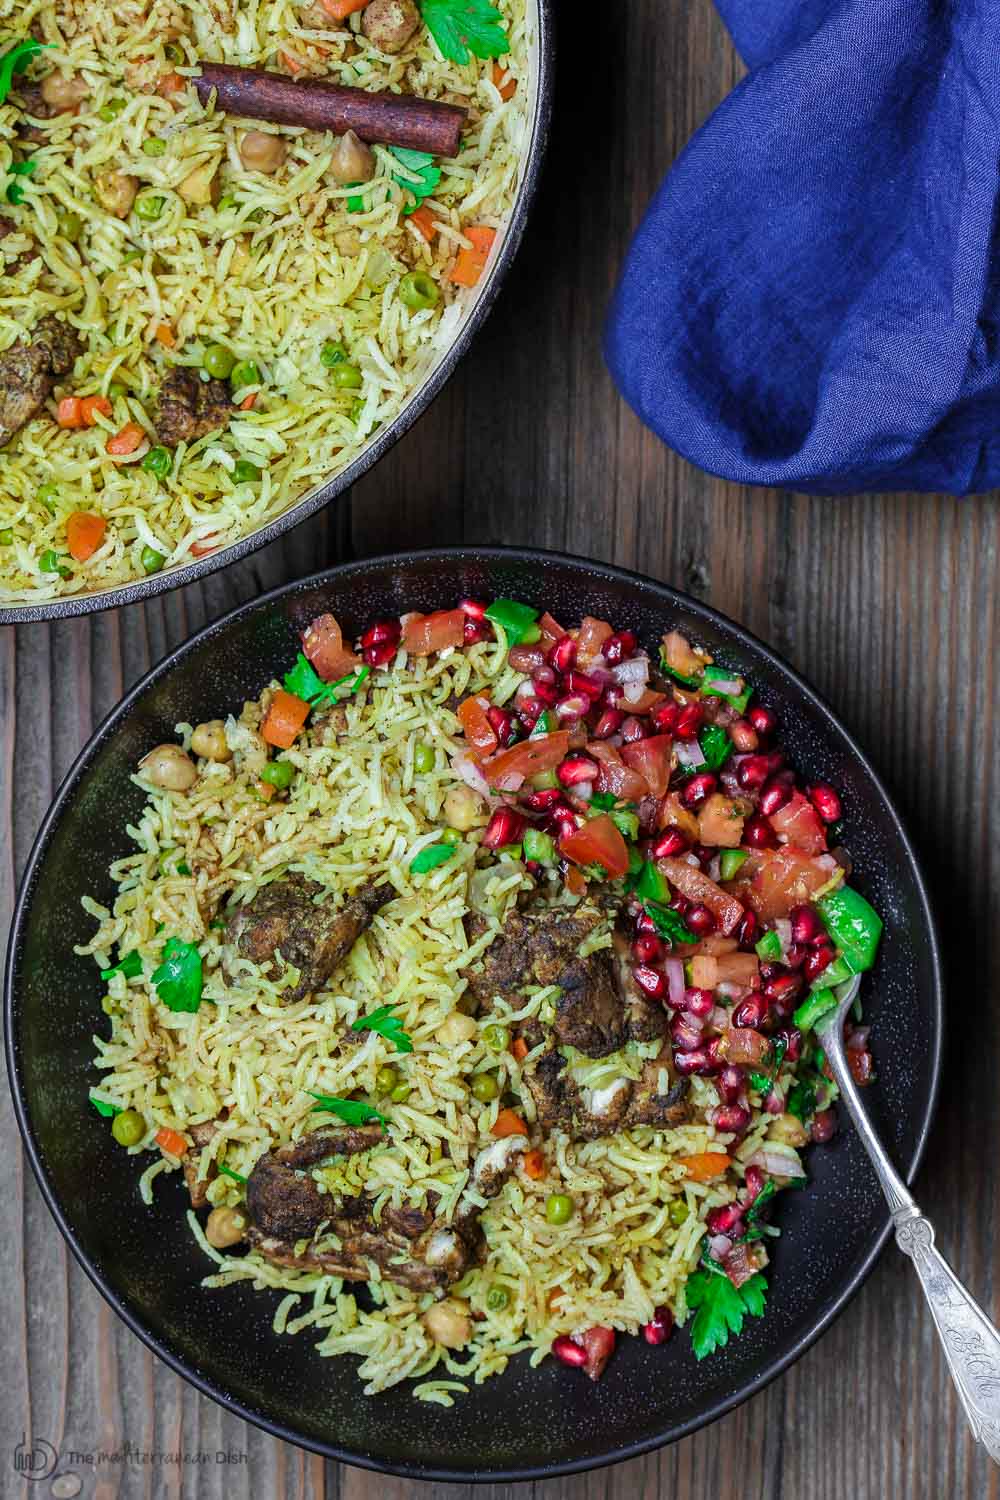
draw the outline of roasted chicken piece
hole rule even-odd
[[[82,346],[76,331],[50,314],[35,325],[30,342],[17,344],[0,355],[0,447],[4,446],[23,426],[41,411],[57,380],[70,372]]]
[[[179,366],[167,373],[160,390],[154,423],[157,437],[164,446],[173,448],[183,441],[189,443],[227,425],[236,410],[227,383],[217,379],[202,380],[196,370]]]
[[[623,1077],[598,1090],[583,1090],[570,1074],[565,1057],[554,1047],[541,1055],[535,1065],[525,1071],[524,1080],[535,1102],[539,1124],[544,1131],[561,1130],[578,1139],[593,1139],[640,1125],[648,1125],[663,1128],[685,1123],[690,1117],[688,1080],[676,1078],[668,1046],[657,1058],[647,1061],[638,1080]],[[661,1076],[668,1086],[661,1088]]]

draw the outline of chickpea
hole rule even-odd
[[[225,1249],[242,1241],[246,1235],[247,1217],[241,1210],[229,1207],[216,1207],[209,1213],[205,1228],[205,1236],[209,1244],[216,1249]]]
[[[108,212],[121,219],[126,218],[130,212],[138,190],[138,180],[131,175],[111,170],[97,174],[95,181],[95,192],[101,206]]]
[[[453,1046],[469,1040],[477,1033],[477,1022],[472,1018],[459,1012],[453,1012],[440,1026],[436,1034],[439,1041],[446,1046]]]
[[[139,763],[139,771],[147,781],[160,788],[176,791],[187,791],[197,779],[197,769],[187,754],[178,745],[164,744],[153,748]]]
[[[795,1115],[786,1112],[777,1117],[771,1125],[768,1133],[770,1139],[797,1148],[806,1144],[808,1140],[808,1135],[804,1127]]]
[[[413,0],[370,0],[362,15],[362,29],[366,37],[383,53],[394,54],[402,50],[420,25],[420,12]]]
[[[69,112],[75,110],[79,103],[90,94],[90,87],[82,76],[71,74],[65,77],[57,72],[51,72],[42,81],[40,87],[41,95],[46,104],[56,112]]]
[[[197,724],[191,737],[191,749],[196,755],[215,762],[226,762],[232,758],[232,753],[226,741],[224,721],[218,719]]]
[[[332,18],[319,3],[312,3],[305,6],[299,11],[298,18],[301,25],[309,29],[323,31],[330,30]]]
[[[287,156],[287,146],[279,136],[259,131],[249,131],[243,138],[239,147],[240,157],[246,170],[256,171],[269,175],[276,173],[283,164]]]
[[[431,1307],[423,1316],[422,1321],[427,1331],[434,1342],[446,1348],[457,1349],[464,1347],[469,1341],[472,1335],[472,1325],[468,1313],[468,1304],[458,1299],[449,1298]]]
[[[216,204],[220,195],[218,176],[218,161],[210,161],[195,168],[181,181],[177,188],[178,195],[187,202],[196,205]]]
[[[450,789],[444,800],[444,813],[449,825],[462,832],[466,832],[485,820],[485,804],[479,793],[464,783]]]
[[[353,130],[348,130],[338,141],[333,151],[329,169],[330,174],[338,184],[344,185],[368,181],[373,175],[375,168],[375,160],[374,155],[367,145],[360,140]]]

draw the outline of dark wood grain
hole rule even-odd
[[[645,432],[615,396],[599,353],[602,316],[627,239],[654,187],[688,136],[739,78],[739,65],[708,0],[630,0],[629,5],[564,7],[555,131],[540,199],[521,257],[485,333],[436,406],[348,500],[238,568],[121,614],[0,632],[0,923],[49,796],[94,723],[154,659],[214,615],[268,586],[342,558],[408,546],[471,540],[552,545],[632,566],[704,597],[772,642],[827,695],[872,755],[914,832],[940,908],[949,983],[948,1057],[941,1111],[919,1192],[958,1271],[996,1316],[1000,1311],[1000,1021],[1000,756],[997,748],[1000,528],[996,498],[868,497],[828,500],[736,488],[692,470]],[[781,1380],[720,1423],[658,1455],[588,1476],[479,1491],[493,1500],[692,1500],[736,1496],[743,1500],[999,1500],[998,1474],[969,1440],[906,1263],[892,1250],[826,1338]],[[0,1404],[0,1493],[14,1493],[10,1455],[23,1430],[47,1437],[64,1452],[132,1444],[212,1454],[205,1467],[84,1470],[84,1495],[321,1500],[417,1500],[430,1489],[325,1464],[237,1422],[171,1375],[113,1318],[69,1257],[21,1164],[5,1099],[0,1194],[5,1263],[0,1292],[5,1395]],[[596,71],[610,93],[600,118],[592,111]],[[247,1455],[244,1463],[216,1464],[217,1449]]]

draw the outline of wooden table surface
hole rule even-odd
[[[740,65],[708,0],[635,0],[607,8],[581,1],[563,8],[556,121],[543,185],[521,256],[484,333],[438,403],[353,494],[250,561],[145,606],[58,624],[0,630],[0,930],[5,931],[15,884],[52,791],[98,719],[151,663],[209,619],[260,591],[328,563],[409,546],[463,542],[542,544],[630,566],[704,598],[766,639],[828,697],[876,761],[916,838],[940,911],[950,1005],[946,1070],[939,1118],[918,1190],[958,1271],[995,1315],[1000,1314],[1000,1088],[1000,754],[996,704],[1000,527],[996,498],[874,497],[815,499],[726,485],[688,467],[643,429],[614,393],[599,352],[602,317],[625,246],[649,196],[685,140],[739,78]],[[323,1462],[235,1420],[172,1375],[117,1321],[71,1260],[26,1170],[5,1096],[0,1187],[0,1344],[5,1392],[0,1405],[0,1495],[20,1493],[12,1458],[22,1432],[46,1438],[65,1454],[121,1447],[208,1453],[208,1463],[78,1466],[84,1496],[278,1497],[282,1500],[413,1500],[434,1490],[471,1495],[471,1486],[421,1486]],[[838,1323],[785,1377],[716,1425],[654,1456],[585,1476],[485,1490],[496,1497],[790,1500],[998,1500],[998,1473],[969,1439],[907,1263],[891,1249]],[[612,91],[603,119],[592,106],[599,76]],[[47,1496],[48,1482],[23,1487]]]

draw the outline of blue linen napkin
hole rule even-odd
[[[1000,177],[1000,0],[719,0],[719,8],[751,72],[694,137],[655,196],[630,249],[610,313],[605,348],[612,375],[639,416],[676,450],[700,467],[732,480],[823,493],[903,489],[967,493],[1000,486],[1000,257],[994,258]]]

